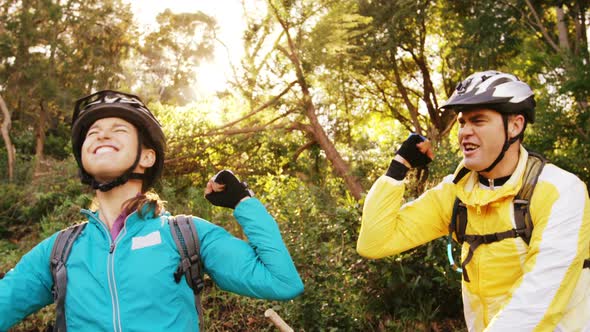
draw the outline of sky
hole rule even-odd
[[[218,37],[227,47],[233,63],[237,64],[243,52],[241,39],[245,26],[243,9],[240,0],[217,0],[213,1],[207,0],[122,0],[132,6],[136,20],[141,28],[148,30],[155,25],[157,15],[168,8],[175,13],[200,11],[216,19],[218,27]],[[210,95],[225,88],[227,80],[231,77],[231,68],[227,50],[218,42],[215,47],[214,61],[202,63],[199,68],[198,77],[207,77],[206,80],[197,80],[198,84],[196,88],[199,94]]]

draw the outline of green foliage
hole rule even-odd
[[[463,330],[459,275],[449,270],[443,239],[387,259],[372,262],[355,254],[362,203],[353,200],[310,130],[301,86],[296,85],[279,98],[273,98],[297,77],[285,38],[286,30],[291,34],[320,124],[366,191],[377,177],[383,174],[401,141],[412,131],[419,130],[434,139],[436,157],[426,181],[420,172],[410,171],[406,196],[410,200],[454,171],[461,157],[455,142],[454,115],[435,109],[450,93],[458,80],[475,70],[498,69],[513,72],[533,87],[537,102],[537,120],[527,131],[524,144],[590,183],[587,157],[590,153],[589,67],[587,35],[577,37],[574,23],[589,15],[583,1],[533,3],[541,21],[535,23],[527,3],[455,1],[312,1],[308,0],[268,1],[288,26],[283,30],[270,9],[259,17],[248,17],[242,72],[225,94],[194,102],[191,88],[195,67],[212,55],[215,26],[214,19],[202,13],[162,13],[158,19],[158,29],[142,38],[134,25],[129,7],[119,0],[54,2],[30,0],[0,3],[0,93],[6,99],[12,121],[11,137],[17,153],[14,182],[7,182],[7,156],[4,144],[0,145],[0,270],[6,271],[43,238],[80,220],[78,210],[89,205],[92,195],[79,183],[69,144],[69,115],[74,100],[88,91],[105,88],[136,88],[163,125],[169,142],[164,177],[156,188],[172,213],[190,213],[219,224],[238,237],[244,237],[230,210],[210,206],[202,194],[208,179],[221,169],[230,168],[248,183],[276,219],[306,287],[303,296],[283,303],[249,299],[221,291],[208,279],[204,301],[208,331],[246,330],[271,332],[274,328],[261,315],[270,306],[298,331],[368,331]],[[41,176],[33,174],[37,133],[45,110],[45,170]],[[572,45],[569,50],[555,50],[537,29],[540,23],[556,41],[560,24],[564,23]],[[17,326],[14,331],[37,331],[53,319],[50,307]],[[567,21],[556,22],[555,5],[565,6]]]
[[[41,228],[40,235],[43,238],[48,237],[61,230],[84,220],[80,214],[81,209],[86,209],[91,205],[92,197],[87,194],[81,194],[78,196],[62,198],[61,202],[55,206],[51,213],[45,214],[40,220],[40,224]]]
[[[577,175],[588,185],[590,184],[590,169],[587,162],[587,157],[590,153],[590,141],[583,133],[583,124],[588,123],[588,112],[580,112],[566,99],[542,94],[538,100],[537,116],[537,120],[534,124],[530,126],[524,142],[527,147],[542,154],[553,163]]]
[[[23,222],[24,218],[23,207],[24,209],[25,193],[19,190],[19,186],[15,184],[2,184],[0,187],[0,196],[3,198],[0,202],[0,234],[5,238],[10,232],[9,230],[11,226]]]
[[[21,184],[9,183],[0,183],[0,213],[0,267],[0,272],[5,272],[14,267],[21,257],[43,239],[81,219],[79,214],[80,208],[88,208],[92,196],[83,192],[83,188],[75,174],[77,169],[73,160],[70,158],[64,161],[53,161],[50,166],[50,175],[40,181],[39,179]],[[54,307],[50,306],[29,317],[10,331],[40,331],[54,319]]]
[[[445,260],[445,239],[438,239],[425,246],[406,252],[395,257],[377,262],[372,268],[369,274],[371,288],[369,292],[376,299],[369,310],[378,310],[384,313],[382,319],[390,321],[409,319],[427,324],[444,317],[458,319],[462,316],[462,304],[460,296],[460,275],[450,269],[449,264]]]
[[[352,55],[358,51],[358,47],[352,41],[367,31],[369,22],[370,23],[372,18],[358,14],[358,4],[354,1],[339,1],[331,6],[321,18],[310,33],[310,37],[306,39],[309,44],[302,47],[310,49],[309,53],[311,57],[307,60],[315,65],[322,64],[328,66],[339,66]]]
[[[456,82],[474,71],[502,68],[512,58],[520,53],[523,36],[518,32],[521,28],[519,20],[521,15],[517,7],[510,3],[498,1],[456,1],[441,1],[440,12],[440,32],[444,39],[445,46],[445,59],[447,63],[444,68]],[[454,88],[454,84],[447,87]]]
[[[294,301],[296,305],[290,311],[300,326],[306,330],[325,329],[361,330],[364,323],[363,313],[360,306],[363,295],[359,292],[364,280],[356,275],[360,260],[355,251],[356,231],[360,217],[358,204],[351,199],[341,195],[341,183],[329,181],[322,187],[306,185],[296,178],[286,176],[274,177],[269,176],[256,181],[255,188],[259,187],[264,194],[263,198],[283,230],[283,236],[303,279],[306,290],[300,298]]]
[[[215,19],[201,12],[191,13],[174,13],[168,9],[157,15],[158,29],[146,35],[142,46],[138,49],[138,53],[141,57],[140,61],[136,62],[136,66],[145,69],[136,73],[138,80],[145,95],[153,96],[158,101],[178,105],[184,105],[195,99],[193,88],[195,81],[196,69],[203,60],[211,60],[213,53],[216,24]]]
[[[71,154],[70,135],[70,128],[68,124],[61,121],[56,127],[49,130],[46,138],[45,145],[45,152],[48,157],[50,157],[61,160],[68,158]]]
[[[275,329],[271,323],[264,317],[264,313],[271,305],[267,301],[251,299],[222,291],[215,286],[207,278],[206,283],[205,294],[203,299],[204,315],[204,327],[206,331],[237,331],[241,330],[250,331],[274,331]],[[281,305],[277,303],[275,306],[276,311],[285,318]]]
[[[51,165],[50,175],[41,182],[35,179],[29,182],[23,180],[22,183],[0,183],[0,194],[3,198],[0,202],[0,230],[2,237],[7,238],[19,239],[30,232],[35,231],[39,224],[48,216],[52,215],[56,218],[61,218],[64,211],[62,206],[70,204],[70,199],[76,199],[80,206],[88,206],[79,201],[80,197],[89,197],[82,192],[82,187],[77,177],[71,177],[71,174],[76,174],[76,167],[72,158],[65,161],[54,161]],[[50,234],[41,234],[45,236]]]

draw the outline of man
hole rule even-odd
[[[512,75],[495,71],[474,73],[459,84],[451,97],[442,107],[457,112],[459,125],[458,140],[464,158],[453,175],[449,175],[436,187],[427,191],[414,201],[402,205],[404,190],[403,180],[408,169],[426,165],[434,157],[429,144],[422,136],[411,135],[397,152],[386,174],[375,182],[365,200],[357,251],[366,258],[380,258],[396,254],[428,242],[456,229],[450,222],[457,217],[456,198],[466,206],[466,226],[463,236],[472,240],[463,242],[462,252],[464,313],[468,329],[474,331],[590,331],[590,270],[584,260],[589,258],[590,228],[590,202],[585,184],[574,175],[547,163],[539,175],[527,210],[532,223],[530,235],[525,236],[525,228],[517,227],[514,198],[525,184],[525,175],[530,168],[529,153],[521,145],[526,124],[534,122],[534,95],[529,86]]]

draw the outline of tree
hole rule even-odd
[[[314,95],[321,87],[314,88],[316,74],[323,64],[310,61],[314,48],[325,47],[317,40],[311,40],[315,21],[324,19],[330,11],[339,6],[336,2],[328,1],[322,2],[298,1],[286,3],[267,1],[268,11],[264,17],[256,19],[251,18],[249,24],[250,29],[245,33],[246,57],[242,62],[244,68],[243,76],[237,78],[235,85],[247,101],[250,109],[244,116],[221,127],[211,133],[218,135],[243,134],[262,131],[300,132],[299,139],[303,138],[304,142],[300,143],[289,163],[296,161],[303,151],[318,147],[323,151],[335,174],[342,179],[351,195],[356,199],[360,199],[363,192],[362,185],[337,147],[333,136],[326,129],[314,99],[321,98],[321,94]],[[341,39],[340,44],[344,44],[345,39]],[[242,129],[235,129],[239,124]]]
[[[0,94],[0,110],[2,111],[3,119],[1,127],[1,131],[2,137],[4,141],[7,152],[7,169],[8,177],[9,181],[13,181],[14,177],[14,164],[15,158],[14,147],[11,140],[10,136],[11,118],[9,111],[4,100]]]
[[[590,152],[590,81],[590,59],[587,21],[590,16],[590,7],[587,1],[536,1],[524,0],[520,6],[522,30],[528,34],[526,56],[533,60],[534,65],[530,66],[524,71],[537,86],[539,92],[537,101],[543,108],[543,112],[537,112],[539,120],[532,137],[532,142],[537,149],[544,152],[550,159],[578,175],[588,184],[590,183],[590,169],[587,165],[587,156]]]
[[[454,121],[454,113],[439,109],[438,92],[433,73],[434,65],[437,61],[435,25],[438,20],[431,1],[360,1],[360,14],[372,18],[371,28],[354,41],[362,49],[362,55],[370,60],[357,61],[355,65],[360,85],[365,87],[366,93],[381,102],[384,111],[388,112],[410,131],[428,135],[431,140],[438,141],[447,135]]]
[[[201,12],[175,14],[168,9],[157,15],[158,30],[148,34],[139,51],[142,58],[142,70],[136,83],[143,85],[146,92],[152,90],[152,95],[156,95],[158,100],[165,103],[178,104],[183,105],[195,99],[193,88],[196,75],[196,69],[203,60],[211,59],[213,54],[216,23],[213,18]],[[206,78],[196,78],[201,79],[206,80]]]
[[[61,130],[59,124],[69,117],[70,108],[75,98],[97,87],[114,87],[120,79],[120,61],[125,57],[130,46],[129,39],[133,33],[131,17],[128,7],[115,0],[107,0],[99,2],[87,2],[74,0],[58,3],[37,0],[9,1],[2,9],[3,23],[2,47],[0,49],[0,79],[3,83],[1,87],[8,108],[13,110],[13,125],[24,136],[34,134],[34,139],[24,139],[30,146],[16,146],[19,149],[35,151],[34,175],[40,175],[45,154],[46,136],[48,132],[60,137],[57,141],[68,141],[68,130]]]

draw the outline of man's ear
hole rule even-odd
[[[147,148],[143,148],[141,152],[141,158],[140,156],[139,166],[140,166],[146,169],[151,167],[155,164],[156,160],[156,153],[154,149]]]
[[[524,129],[525,123],[526,120],[522,114],[515,114],[510,117],[509,126],[509,134],[510,138],[513,138],[521,134]]]

